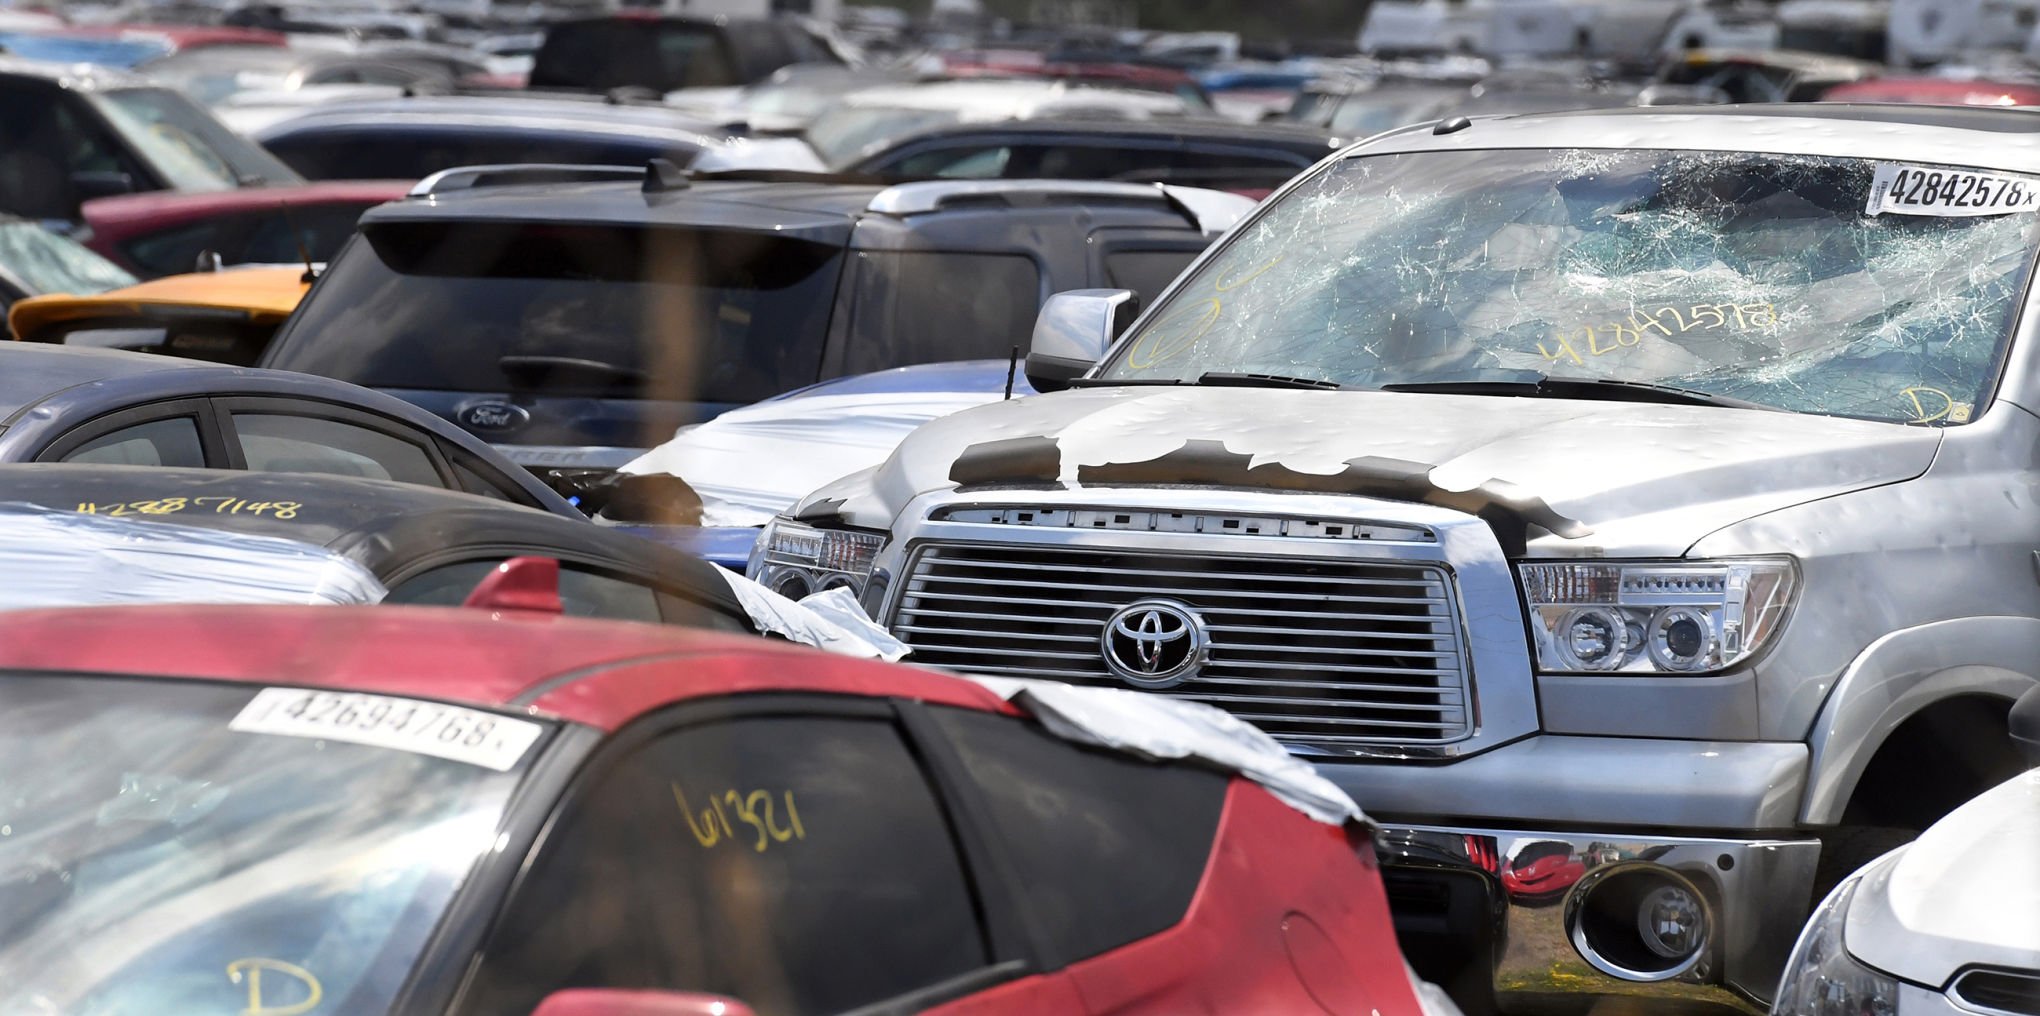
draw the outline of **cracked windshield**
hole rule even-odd
[[[51,0],[0,2],[0,1016],[2040,1016],[2040,0]]]
[[[1353,158],[1311,180],[1194,273],[1124,349],[1105,377],[1192,380],[1209,371],[1295,375],[1362,388],[1409,383],[1593,379],[1670,386],[1792,411],[1916,423],[1964,424],[1995,386],[2040,235],[2040,218],[2030,213],[1923,217],[1880,206],[1874,183],[1882,166],[1869,160],[1782,155],[1600,150],[1559,152],[1495,150]],[[1944,167],[1904,164],[1892,168],[1925,186],[1978,188],[1975,178]],[[2040,188],[2040,179],[2021,177],[1991,183],[2013,191]]]

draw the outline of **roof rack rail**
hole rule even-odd
[[[482,187],[528,184],[601,182],[643,180],[647,174],[646,167],[576,165],[535,163],[531,164],[503,164],[456,167],[440,171],[420,181],[407,192],[407,197],[428,197],[455,191],[470,190]]]
[[[1101,199],[1154,202],[1177,212],[1202,232],[1212,236],[1228,228],[1255,204],[1246,197],[1167,184],[1072,180],[946,180],[894,185],[874,196],[866,207],[869,213],[900,217],[934,212],[961,203],[978,203],[1023,196],[1038,201]]]

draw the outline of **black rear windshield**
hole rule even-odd
[[[806,240],[737,231],[506,223],[396,222],[371,225],[342,253],[280,338],[272,366],[333,377],[372,387],[487,392],[538,390],[554,393],[747,403],[814,381],[840,266],[839,248]]]

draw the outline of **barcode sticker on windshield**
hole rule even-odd
[[[271,687],[258,692],[228,726],[232,731],[335,740],[419,753],[505,771],[515,765],[542,734],[543,726],[535,722],[429,701],[359,693]]]
[[[2040,207],[2040,182],[2014,177],[1955,170],[1932,170],[1881,163],[1874,172],[1871,192],[1866,208],[1866,215],[1897,214],[1943,217],[1985,216],[2030,211]]]

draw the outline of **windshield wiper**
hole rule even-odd
[[[1379,386],[1380,390],[1402,392],[1598,399],[1680,405],[1700,405],[1769,411],[1779,411],[1774,407],[1706,392],[1647,382],[1597,378],[1574,378],[1547,376],[1535,381],[1478,380],[1388,383]]]
[[[497,358],[498,367],[519,387],[531,389],[545,385],[586,381],[622,387],[640,388],[649,382],[651,376],[645,371],[634,367],[575,357],[536,355],[508,355]]]
[[[1348,386],[1328,380],[1259,373],[1231,372],[1207,372],[1200,375],[1195,382],[1198,386],[1275,388],[1321,390],[1341,390]]]

